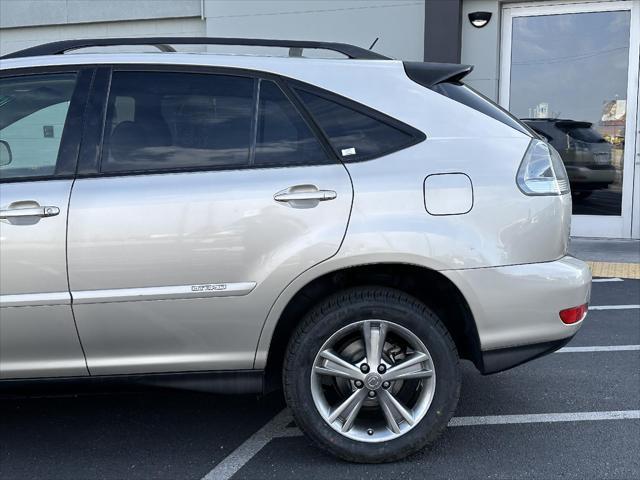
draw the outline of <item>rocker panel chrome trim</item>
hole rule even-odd
[[[0,308],[11,307],[33,306],[56,305],[67,305],[71,303],[71,295],[67,292],[49,292],[47,293],[10,294],[0,295]]]
[[[242,296],[249,294],[256,287],[256,282],[240,282],[236,283],[224,283],[151,287],[96,290],[74,291],[72,295],[74,304],[82,304],[139,301],[196,298]]]

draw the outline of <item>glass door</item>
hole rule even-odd
[[[638,113],[638,81],[640,38],[640,0],[565,3],[544,3],[507,5],[503,10],[500,102],[553,145],[563,158],[570,179],[573,199],[572,235],[579,236],[626,238],[637,235],[638,197],[636,148]]]

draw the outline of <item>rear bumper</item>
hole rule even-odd
[[[572,184],[592,183],[609,184],[615,181],[616,171],[613,167],[610,169],[604,169],[600,170],[583,167],[573,167],[568,170],[569,179]]]
[[[501,371],[555,350],[571,339],[581,327],[582,321],[571,325],[564,324],[559,317],[559,311],[589,302],[591,286],[591,274],[587,265],[578,259],[568,256],[552,262],[442,272],[459,288],[467,301],[475,319],[483,360],[482,373]]]
[[[481,364],[478,369],[485,375],[504,371],[540,357],[554,352],[566,345],[574,336],[571,336],[566,338],[554,341],[492,350],[481,352]]]

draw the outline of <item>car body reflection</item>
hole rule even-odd
[[[567,119],[525,118],[523,121],[546,140],[560,153],[569,177],[573,198],[578,201],[586,199],[595,191],[608,189],[616,180],[617,170],[613,160],[613,146],[596,130],[592,126],[591,122],[571,120]]]

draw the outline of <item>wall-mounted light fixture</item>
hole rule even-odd
[[[491,19],[492,13],[490,12],[473,12],[468,14],[469,21],[473,26],[477,28],[481,28],[487,25]]]

